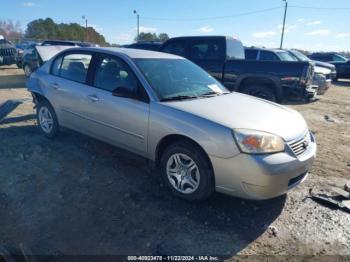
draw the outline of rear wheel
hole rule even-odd
[[[173,194],[181,198],[192,201],[197,200],[203,200],[208,197],[213,193],[215,185],[214,184],[213,173],[207,157],[203,151],[197,146],[186,141],[179,141],[169,146],[165,151],[161,158],[161,169],[163,178]]]
[[[59,127],[56,115],[54,110],[50,104],[46,101],[44,100],[40,102],[40,103],[37,107],[37,120],[39,127],[41,131],[46,137],[51,138],[55,137],[59,131]]]
[[[275,92],[270,88],[266,86],[254,85],[250,85],[248,86],[244,86],[241,90],[242,93],[250,95],[264,99],[275,102],[277,101],[277,98]]]

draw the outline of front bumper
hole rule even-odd
[[[312,165],[316,156],[316,144],[315,139],[312,135],[311,141],[305,152],[297,157],[287,145],[285,151],[280,153],[261,155],[253,155],[241,153],[232,158],[226,159],[214,157],[210,156],[215,175],[216,191],[243,198],[250,199],[260,200],[273,198],[284,194],[289,190],[302,182],[306,179],[308,172]]]
[[[16,63],[16,60],[14,56],[0,56],[0,65],[11,65]]]

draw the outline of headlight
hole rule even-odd
[[[236,129],[232,131],[239,147],[242,152],[247,153],[255,154],[274,153],[284,151],[285,147],[285,143],[282,138],[273,134],[268,133],[254,130],[244,129]]]

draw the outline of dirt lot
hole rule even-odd
[[[285,196],[263,202],[247,201],[219,194],[202,203],[189,203],[172,197],[162,183],[157,170],[149,166],[144,159],[87,137],[68,131],[62,133],[58,139],[49,140],[40,135],[36,126],[33,105],[28,98],[0,124],[0,207],[1,213],[0,244],[17,246],[21,243],[30,248],[34,254],[86,254],[181,255],[219,255],[228,260],[249,255],[275,256],[284,260],[293,259],[298,260],[307,256],[314,258],[321,255],[325,258],[342,259],[350,259],[350,214],[322,206],[307,198],[309,188],[324,189],[336,184],[341,185],[350,180],[350,82],[343,82],[334,86],[317,102],[301,105],[289,105],[304,115],[311,129],[316,135],[318,147],[318,156],[308,180]],[[24,86],[25,80],[21,71],[12,67],[1,67],[0,72],[0,102],[7,99],[25,99],[30,97]]]

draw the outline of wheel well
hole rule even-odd
[[[238,91],[242,91],[244,87],[252,85],[259,85],[264,86],[270,89],[275,93],[276,97],[278,100],[282,98],[283,95],[281,90],[279,89],[274,81],[270,79],[261,77],[255,77],[251,78],[247,78],[241,81],[240,85],[239,86]]]
[[[32,92],[32,95],[35,103],[36,101],[40,103],[40,102],[45,101],[49,102],[44,96],[36,92]],[[51,106],[51,103],[50,104]]]
[[[202,147],[196,142],[192,139],[188,137],[181,135],[177,135],[173,134],[175,135],[169,135],[163,138],[158,144],[156,150],[156,165],[159,166],[160,160],[162,155],[168,146],[170,146],[170,145],[180,141],[185,141],[192,144],[196,147],[203,152],[209,161],[210,162],[209,156],[208,155]]]
[[[207,160],[210,168],[212,172],[214,174],[214,170],[212,164],[208,155],[205,151],[197,142],[190,138],[182,135],[177,135],[173,134],[175,135],[169,135],[163,138],[158,144],[156,150],[156,156],[155,163],[157,167],[159,167],[162,154],[163,154],[167,147],[174,143],[181,141],[185,141],[192,144],[195,147],[203,153]],[[215,179],[214,175],[213,175],[212,179],[215,186]]]

